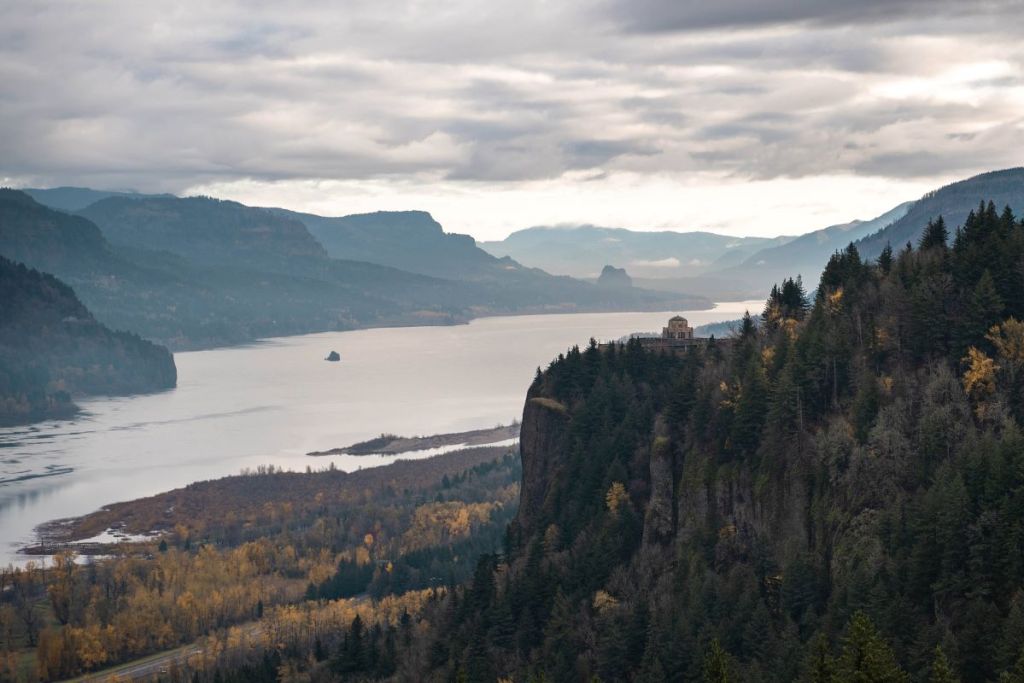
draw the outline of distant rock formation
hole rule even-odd
[[[336,362],[340,361],[340,355],[335,351],[333,349],[325,359],[326,360],[332,362]]]
[[[605,265],[596,283],[602,287],[617,288],[630,288],[633,286],[632,279],[628,274],[625,269],[619,268],[609,265]]]

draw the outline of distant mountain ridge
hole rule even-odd
[[[8,189],[0,194],[0,252],[68,280],[100,319],[116,327],[135,330],[178,349],[238,343],[262,337],[397,324],[451,324],[483,315],[610,310],[661,310],[710,306],[704,298],[639,289],[611,290],[570,278],[555,276],[486,254],[468,236],[448,235],[428,214],[420,212],[374,214],[337,218],[326,218],[202,197],[109,194],[74,215],[40,205],[26,194]],[[327,250],[306,226],[311,225],[332,246]]]
[[[741,267],[750,268],[791,269],[797,264],[811,274],[820,267],[820,263],[835,251],[843,248],[848,244],[889,225],[905,216],[914,206],[915,202],[909,201],[901,204],[875,218],[868,220],[856,220],[846,223],[831,226],[805,234],[783,245],[762,249],[744,261]]]
[[[725,236],[703,231],[641,231],[585,225],[556,227],[539,226],[517,231],[500,241],[481,242],[480,246],[496,256],[508,256],[520,262],[552,272],[577,277],[597,277],[604,265],[609,264],[627,269],[634,277],[647,278],[692,276],[739,262],[763,248],[784,243],[794,238],[787,236],[774,238]]]
[[[78,212],[96,224],[111,243],[135,248],[169,252],[204,266],[236,266],[240,264],[283,272],[291,272],[312,262],[325,260],[327,253],[301,222],[270,211],[245,206],[239,203],[204,197],[179,198],[171,196],[137,198],[125,196],[115,196],[102,199]]]
[[[129,197],[172,196],[170,195],[145,195],[132,191],[109,191],[80,187],[63,186],[54,188],[26,188],[22,191],[43,205],[70,213],[78,211],[103,199],[111,197]]]
[[[928,193],[918,200],[903,217],[881,230],[859,240],[855,243],[864,258],[876,258],[888,243],[896,250],[909,242],[916,244],[929,220],[942,216],[951,234],[963,224],[970,212],[977,209],[980,203],[992,201],[1000,211],[1008,205],[1016,214],[1024,213],[1024,166],[984,173],[961,181],[955,182]]]
[[[422,211],[384,211],[335,217],[325,217],[279,209],[270,209],[276,213],[301,221],[331,257],[374,262],[413,272],[437,277],[475,279],[493,276],[497,273],[522,268],[509,260],[498,259],[478,247],[471,236],[444,232],[443,227],[429,213]]]
[[[594,277],[604,263],[628,268],[636,285],[651,289],[689,293],[719,300],[757,298],[774,283],[801,274],[809,290],[816,286],[821,264],[832,254],[854,241],[865,258],[875,258],[888,242],[896,249],[908,242],[916,243],[929,220],[943,214],[951,234],[982,201],[992,200],[1000,210],[1008,205],[1017,213],[1024,212],[1024,168],[1013,168],[980,174],[930,192],[917,200],[904,202],[872,219],[833,225],[795,237],[782,237],[766,242],[764,238],[734,238],[703,232],[648,232],[587,226],[554,228],[538,227],[517,231],[501,242],[484,242],[480,245],[497,255],[508,254],[525,264],[542,267],[552,272]]]
[[[56,278],[0,256],[0,299],[3,313],[0,317],[0,424],[10,424],[68,415],[74,411],[73,396],[94,394],[125,394],[155,391],[175,387],[176,369],[172,356],[166,348],[150,343],[131,333],[113,331],[98,322],[67,285]]]

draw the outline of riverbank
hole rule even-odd
[[[204,529],[225,525],[225,520],[235,520],[240,528],[258,525],[270,510],[295,510],[305,505],[343,504],[359,498],[368,490],[386,489],[393,491],[418,490],[511,453],[518,457],[516,451],[508,447],[475,447],[450,452],[420,460],[398,460],[386,465],[347,472],[330,467],[318,471],[294,472],[270,467],[213,480],[199,482],[157,495],[111,504],[84,516],[46,522],[37,528],[38,542],[21,549],[24,555],[52,555],[68,549],[89,556],[122,554],[130,545],[153,553],[163,537],[184,533],[196,543],[205,542]]]
[[[392,455],[452,446],[473,447],[495,444],[519,438],[520,423],[516,422],[510,425],[499,425],[493,428],[427,436],[405,437],[389,434],[382,434],[378,437],[348,446],[322,451],[312,451],[306,454],[314,457],[336,455]]]

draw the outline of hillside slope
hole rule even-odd
[[[143,340],[134,334],[113,331],[97,322],[69,287],[54,277],[0,257],[0,418],[0,425],[68,415],[74,411],[72,397],[93,394],[125,394],[155,391],[175,387],[176,371],[173,359],[167,349]]]
[[[991,201],[999,208],[1009,206],[1018,214],[1024,213],[1024,167],[989,172],[947,185],[927,194],[917,201],[903,217],[884,229],[863,238],[856,245],[865,258],[875,258],[888,243],[895,249],[901,248],[908,242],[916,244],[927,223],[942,215],[951,232],[964,223],[970,212],[976,210],[980,203]]]
[[[829,260],[813,305],[789,282],[772,294],[760,325],[742,324],[735,342],[676,357],[646,352],[636,343],[606,351],[573,349],[539,373],[526,399],[521,437],[523,476],[519,513],[510,530],[506,557],[484,557],[473,582],[456,597],[460,609],[446,612],[432,647],[440,676],[465,675],[471,680],[542,674],[549,680],[600,680],[881,681],[927,680],[933,667],[948,665],[964,681],[990,681],[1024,663],[1024,328],[1024,224],[990,205],[966,218],[963,233],[951,248],[933,227],[922,247],[866,263],[852,246]]]
[[[373,324],[452,322],[465,319],[474,296],[455,284],[368,263],[330,260],[297,222],[285,226],[287,230],[303,232],[299,237],[274,235],[266,224],[241,218],[218,227],[207,223],[188,224],[187,215],[194,205],[175,198],[107,199],[96,213],[110,223],[107,228],[130,244],[112,245],[93,221],[44,207],[17,190],[0,190],[0,253],[66,280],[101,321],[116,328],[132,330],[177,349],[247,342],[255,338],[358,327]],[[184,224],[205,234],[195,246],[185,237],[175,239],[176,230]],[[208,200],[212,207],[243,214],[248,207]],[[133,220],[146,223],[146,228],[132,233]],[[119,223],[117,208],[123,209],[125,223]],[[158,216],[151,222],[140,219],[141,215]],[[150,247],[167,245],[162,251]]]
[[[493,276],[498,269],[504,269],[504,264],[477,247],[473,239],[466,235],[445,233],[442,227],[429,213],[421,211],[385,211],[336,217],[322,217],[317,215],[274,209],[276,213],[294,218],[302,222],[332,258],[368,261],[426,275],[459,279],[476,279],[486,276]]]
[[[905,202],[871,220],[855,220],[848,223],[831,226],[802,235],[782,245],[769,247],[758,251],[734,267],[717,271],[713,275],[720,277],[727,277],[746,282],[749,286],[764,290],[772,283],[799,274],[803,276],[812,290],[815,286],[821,266],[833,253],[844,248],[850,243],[872,234],[902,218],[912,209],[914,202]]]
[[[281,272],[298,272],[327,257],[325,250],[299,221],[265,210],[248,207],[238,203],[203,197],[180,198],[168,196],[143,198],[111,197],[99,201],[78,212],[99,226],[107,240],[117,246],[169,252],[200,266],[229,266]]]

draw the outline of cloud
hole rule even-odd
[[[920,19],[937,13],[958,16],[973,13],[1000,14],[1022,5],[1015,0],[971,3],[970,9],[960,0],[860,0],[856,2],[840,0],[720,0],[712,3],[695,0],[617,0],[612,3],[614,14],[631,29],[641,31],[691,31],[710,28],[741,27],[802,23],[830,25],[870,24],[901,19]]]
[[[675,257],[669,257],[664,259],[654,260],[634,260],[629,263],[629,266],[638,267],[671,269],[680,267],[681,263],[679,259]],[[700,261],[697,259],[690,260],[690,265],[700,265]]]
[[[1024,47],[1015,34],[1021,2],[881,1],[741,0],[713,3],[663,0],[500,4],[453,0],[441,6],[407,0],[354,0],[338,11],[300,0],[151,3],[38,0],[9,6],[0,30],[0,176],[35,185],[75,184],[157,191],[262,187],[264,205],[310,195],[295,188],[335,186],[373,188],[370,198],[414,192],[417,197],[521,196],[518,203],[479,205],[480,218],[459,229],[494,229],[512,220],[527,224],[531,193],[544,186],[571,197],[581,183],[618,192],[619,203],[657,194],[658,206],[622,207],[623,215],[643,213],[649,225],[672,225],[683,210],[672,197],[686,195],[704,224],[740,231],[744,209],[727,200],[712,204],[693,188],[800,180],[808,193],[821,177],[854,191],[854,179],[887,179],[909,199],[921,188],[988,169],[1017,165],[1024,136]],[[608,223],[590,201],[557,212],[559,221]],[[778,218],[766,216],[747,231],[793,231]]]

